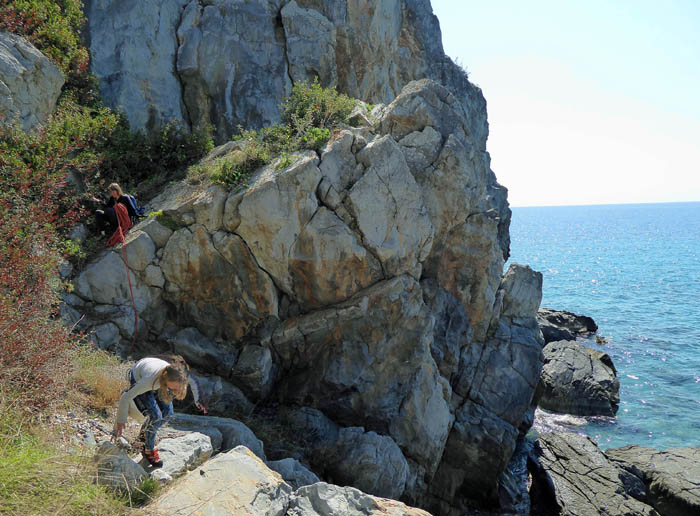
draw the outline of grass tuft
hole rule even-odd
[[[49,428],[38,424],[21,411],[16,401],[3,392],[0,396],[0,491],[0,515],[42,516],[46,515],[79,516],[88,514],[96,516],[118,516],[132,514],[126,503],[115,495],[94,483],[95,469],[88,450],[68,452],[60,449],[58,436]]]
[[[279,161],[274,165],[275,170],[282,170],[294,162],[293,153],[302,150],[313,150],[319,153],[330,138],[332,129],[347,122],[348,118],[356,104],[355,100],[343,94],[339,94],[334,88],[322,88],[316,79],[312,85],[302,82],[295,84],[290,95],[282,105],[282,124],[277,124],[257,130],[245,130],[240,127],[240,134],[234,137],[234,141],[241,142],[235,150],[222,157],[190,167],[187,173],[187,180],[194,184],[206,181],[240,187],[246,187],[249,177],[259,168],[272,162],[279,157]]]

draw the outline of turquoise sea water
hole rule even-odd
[[[590,340],[584,344],[609,352],[618,371],[621,402],[616,419],[591,418],[579,429],[594,438],[602,448],[638,444],[661,449],[683,446],[700,446],[700,203],[674,203],[667,204],[607,205],[579,207],[548,207],[514,208],[511,226],[511,261],[527,264],[543,273],[543,306],[592,316],[599,326],[599,334],[610,338],[609,346],[598,346]]]

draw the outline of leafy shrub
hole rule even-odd
[[[282,105],[282,124],[277,124],[257,130],[242,130],[233,140],[243,142],[237,149],[225,156],[207,163],[201,163],[190,168],[187,175],[188,180],[194,183],[206,180],[231,185],[245,185],[248,178],[255,170],[271,162],[278,156],[283,155],[274,168],[279,171],[292,163],[291,153],[306,149],[320,151],[330,137],[332,128],[346,122],[357,101],[331,88],[322,88],[317,80],[312,84],[298,83],[293,86],[291,94]]]
[[[213,148],[213,142],[210,129],[188,132],[175,122],[170,123],[155,135],[146,135],[140,131],[132,132],[125,117],[120,116],[117,123],[102,147],[99,151],[102,158],[100,169],[101,178],[108,182],[116,181],[129,191],[141,184],[144,191],[138,193],[146,197],[161,186],[181,170],[192,164]]]
[[[324,128],[310,127],[305,133],[303,137],[303,141],[306,147],[316,150],[320,150],[326,143],[330,137],[330,129]]]
[[[74,344],[69,332],[53,315],[58,302],[59,279],[56,270],[65,248],[57,231],[75,221],[76,212],[60,202],[64,185],[62,175],[73,159],[74,144],[52,138],[45,132],[28,136],[13,128],[0,128],[0,387],[23,395],[26,402],[38,408],[44,407],[54,399],[53,392],[60,391],[63,375],[61,371],[68,361],[66,351]],[[51,155],[36,151],[43,141]]]
[[[322,88],[317,79],[310,85],[302,81],[294,85],[291,94],[283,104],[282,122],[293,129],[298,133],[303,133],[308,127],[325,128],[332,128],[346,121],[356,104],[355,100],[343,94],[339,94],[334,88]]]
[[[17,34],[26,38],[55,63],[65,75],[83,73],[87,71],[89,60],[87,49],[81,45],[79,34],[85,22],[81,0],[0,0],[0,30]]]

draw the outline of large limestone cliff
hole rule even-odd
[[[512,455],[542,367],[542,338],[535,318],[541,295],[541,274],[513,264],[503,276],[504,256],[508,253],[501,229],[509,214],[504,192],[490,170],[484,135],[472,132],[469,111],[452,93],[432,80],[410,82],[390,105],[377,108],[375,128],[336,130],[323,152],[303,154],[281,172],[273,164],[258,171],[244,188],[230,191],[218,185],[174,184],[152,202],[178,225],[174,232],[151,219],[136,226],[127,237],[126,253],[140,321],[140,349],[166,342],[201,371],[214,375],[207,380],[219,413],[229,415],[271,399],[282,403],[293,426],[324,443],[307,451],[324,472],[373,494],[398,498],[441,515],[459,514],[469,503],[495,503],[501,478]],[[134,330],[123,262],[119,250],[107,250],[78,275],[66,315],[95,330],[99,345],[119,350],[127,347]],[[355,448],[365,451],[356,466],[345,462]]]
[[[513,265],[503,274],[509,250],[507,194],[490,169],[485,101],[481,93],[442,52],[439,27],[428,0],[292,0],[123,1],[95,0],[87,3],[93,67],[107,102],[124,110],[135,127],[156,128],[172,118],[192,127],[213,123],[219,140],[226,141],[237,125],[258,126],[279,120],[279,104],[294,82],[318,77],[322,83],[376,104],[372,126],[335,131],[323,152],[301,154],[283,171],[273,164],[256,172],[244,189],[182,183],[171,186],[151,203],[175,223],[170,229],[151,218],[133,228],[127,240],[126,253],[139,321],[138,350],[145,353],[166,346],[183,355],[202,375],[212,412],[233,417],[274,400],[286,424],[315,441],[303,452],[320,476],[449,516],[461,514],[476,504],[493,506],[511,481],[503,476],[526,422],[542,363],[542,337],[535,318],[541,296],[542,276],[528,267]],[[67,297],[63,317],[93,331],[99,345],[125,354],[135,330],[124,261],[120,250],[105,250],[74,279],[75,292]],[[230,144],[214,150],[219,155],[230,150]]]
[[[280,120],[279,105],[295,82],[318,78],[323,86],[333,86],[353,97],[374,103],[390,103],[410,80],[431,78],[447,87],[469,111],[470,131],[479,139],[485,139],[488,131],[484,100],[479,89],[468,82],[464,74],[443,52],[439,25],[428,0],[87,0],[85,9],[88,19],[92,71],[99,78],[102,95],[108,105],[122,108],[135,128],[155,128],[174,119],[188,126],[214,125],[219,142],[226,141],[236,130],[237,126],[257,127]]]

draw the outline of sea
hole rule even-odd
[[[543,297],[541,306],[591,316],[599,326],[598,334],[607,338],[608,345],[597,345],[592,338],[580,339],[584,345],[604,351],[611,356],[620,380],[620,408],[615,418],[595,417],[585,418],[561,416],[539,412],[537,419],[589,435],[604,449],[636,444],[661,449],[700,445],[700,202],[688,203],[638,204],[552,207],[512,207],[510,262],[526,264],[543,273]]]

